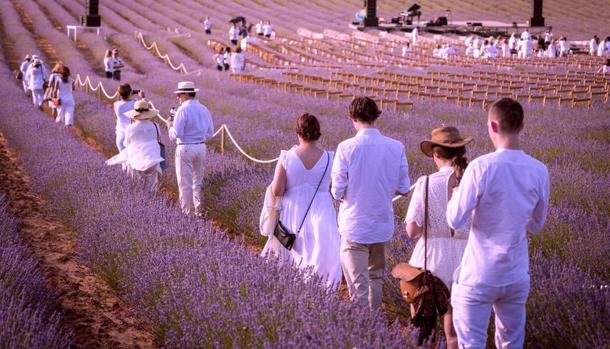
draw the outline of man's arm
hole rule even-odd
[[[333,163],[331,175],[332,179],[331,190],[331,195],[337,200],[342,199],[345,193],[348,183],[348,168],[347,159],[342,148],[340,144],[337,149]]]
[[[405,195],[408,193],[410,186],[410,181],[408,175],[408,165],[405,152],[403,147],[401,154],[401,162],[399,171],[399,181],[397,191],[397,193],[401,195]]]
[[[541,184],[540,193],[539,199],[535,207],[530,221],[527,226],[527,231],[531,233],[536,233],[540,232],[543,228],[546,221],[548,207],[550,188],[550,183],[548,174],[548,170],[547,170]]]
[[[168,120],[168,126],[169,136],[172,141],[176,140],[178,138],[182,138],[184,130],[185,118],[184,109],[179,109],[176,114],[174,122]]]
[[[481,176],[477,172],[472,164],[467,167],[460,184],[456,191],[453,194],[448,204],[446,213],[448,225],[453,229],[459,229],[463,227],[471,216],[473,210],[478,204],[479,199],[484,183],[481,182]]]

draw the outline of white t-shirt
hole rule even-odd
[[[267,24],[263,26],[263,34],[266,36],[270,36],[272,34],[273,30],[273,26],[271,24]]]
[[[230,28],[229,32],[229,36],[230,40],[238,40],[239,38],[239,29],[233,26],[233,27]]]
[[[212,24],[211,20],[207,19],[206,19],[203,24],[205,30],[210,30],[212,26]]]
[[[74,79],[71,77],[69,77],[67,82],[64,82],[60,76],[57,77],[58,81],[58,94],[59,98],[63,101],[67,101],[74,100],[73,97],[73,85]]]
[[[114,59],[111,57],[105,57],[104,60],[104,68],[106,72],[108,72],[112,73],[114,70]]]
[[[131,119],[124,114],[129,111],[134,109],[135,100],[119,100],[114,103],[113,108],[117,119],[116,122],[116,131],[125,131],[127,127],[131,124]]]

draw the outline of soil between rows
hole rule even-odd
[[[59,296],[59,302],[63,313],[61,319],[63,328],[74,331],[73,348],[154,348],[159,346],[154,342],[154,336],[143,320],[138,317],[136,310],[126,304],[120,299],[119,295],[92,271],[78,260],[76,234],[50,213],[49,204],[32,193],[29,187],[29,178],[19,163],[19,156],[8,147],[4,136],[0,133],[0,177],[0,187],[8,195],[10,212],[17,217],[20,223],[20,232],[23,239],[28,243],[46,275],[48,286],[56,291]]]

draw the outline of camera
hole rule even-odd
[[[169,120],[173,121],[175,116],[176,112],[177,109],[174,107],[172,107],[169,112]]]

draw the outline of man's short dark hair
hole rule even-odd
[[[353,119],[364,123],[371,124],[380,116],[381,112],[378,107],[374,100],[368,97],[356,97],[351,103],[349,109],[350,117]]]
[[[513,99],[506,97],[494,102],[491,107],[489,113],[490,117],[497,121],[499,126],[499,130],[504,133],[519,133],[523,127],[524,117],[524,112],[520,103]]]
[[[187,95],[192,98],[195,98],[196,96],[196,92],[189,92]]]
[[[130,85],[128,84],[120,84],[118,88],[118,92],[121,99],[125,100],[129,99],[132,93],[132,89]]]

